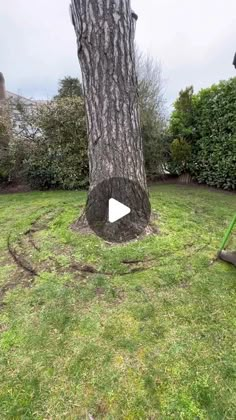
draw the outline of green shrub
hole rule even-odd
[[[39,132],[31,146],[28,156],[25,160],[25,165],[26,175],[32,187],[45,189],[48,188],[77,189],[85,187],[88,183],[88,166],[86,125],[83,99],[76,97],[59,99],[42,106],[37,109],[35,117],[35,124],[38,128]]]
[[[236,189],[236,138],[229,135],[223,135],[221,136],[203,138],[198,141],[198,149],[191,170],[192,174],[199,183],[206,183],[207,185],[225,189]]]
[[[192,170],[193,174],[198,181],[206,183],[211,186],[220,187],[226,189],[236,189],[236,77],[227,81],[224,81],[207,89],[201,91],[196,95],[197,111],[196,128],[198,135],[194,150],[194,164]]]
[[[171,154],[171,166],[172,172],[179,175],[183,173],[186,173],[189,169],[189,163],[191,159],[191,145],[190,145],[183,139],[175,139],[171,144],[170,148]]]
[[[7,112],[5,112],[5,109],[1,108],[0,111],[0,182],[5,182],[9,180],[10,173],[11,167],[11,161],[9,149],[10,137],[10,123],[9,125],[10,120],[9,120]]]
[[[187,109],[181,108],[175,105],[175,109],[171,118],[170,129],[173,135],[181,137],[185,133],[191,133],[191,137],[184,137],[192,146],[192,153],[191,158],[188,163],[189,170],[192,176],[200,183],[205,183],[208,185],[228,189],[236,189],[236,77],[227,81],[224,81],[207,89],[203,89],[196,95],[190,95],[191,97],[187,104]],[[185,118],[184,113],[188,114]],[[176,100],[176,104],[180,103]],[[191,113],[191,118],[188,117]],[[177,124],[180,120],[182,122]]]
[[[192,86],[187,88],[184,90],[180,91],[179,96],[174,104],[174,110],[172,113],[170,120],[170,129],[173,139],[180,138],[185,139],[189,144],[193,144],[195,139],[196,129],[196,119],[195,98],[193,88]]]

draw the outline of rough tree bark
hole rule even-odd
[[[79,59],[82,73],[86,108],[89,145],[90,185],[90,190],[103,181],[112,177],[127,178],[140,184],[143,189],[147,191],[140,123],[138,100],[138,89],[135,65],[134,39],[137,16],[131,9],[130,0],[72,0],[71,7],[71,14],[77,37]]]

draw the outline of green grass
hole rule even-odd
[[[130,419],[236,419],[236,413],[236,271],[234,267],[214,260],[225,231],[235,212],[236,196],[197,188],[160,185],[151,189],[152,208],[160,215],[156,222],[161,234],[121,246],[109,246],[93,235],[83,236],[71,230],[70,225],[77,219],[85,200],[85,193],[69,192],[56,192],[4,195],[0,197],[0,419]],[[8,239],[14,252],[36,270],[38,275],[33,278],[14,262],[7,249]],[[94,266],[98,273],[88,274],[71,269],[74,262]],[[136,265],[144,270],[128,274],[132,268],[122,263],[124,259],[144,261]],[[235,234],[228,245],[236,249]],[[35,231],[28,234],[32,224]]]

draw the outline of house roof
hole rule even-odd
[[[39,104],[43,104],[49,102],[45,100],[38,100],[27,98],[21,95],[13,93],[14,92],[6,91],[6,98],[9,99],[11,98],[19,100],[25,103],[26,104],[32,105]]]

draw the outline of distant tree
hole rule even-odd
[[[140,104],[141,126],[144,148],[145,164],[148,178],[154,178],[162,174],[165,170],[166,154],[168,149],[168,145],[166,141],[166,132],[167,120],[164,95],[164,83],[160,64],[154,59],[151,56],[143,54],[136,50],[136,56],[138,80],[139,100]]]
[[[65,77],[59,81],[59,86],[58,93],[55,97],[55,99],[67,97],[79,97],[83,96],[83,92],[82,85],[79,79],[70,77]]]
[[[139,87],[139,93],[140,99],[142,104],[144,104],[154,111],[162,118],[165,116],[165,108],[164,87],[164,83],[162,75],[162,71],[160,63],[149,54],[144,54],[136,48],[136,62],[138,79]]]
[[[196,117],[195,108],[195,102],[194,91],[192,86],[180,91],[179,96],[174,104],[174,110],[171,116],[170,123],[170,132],[173,139],[180,138],[178,139],[183,139],[192,145],[194,143],[196,136],[195,121]]]

